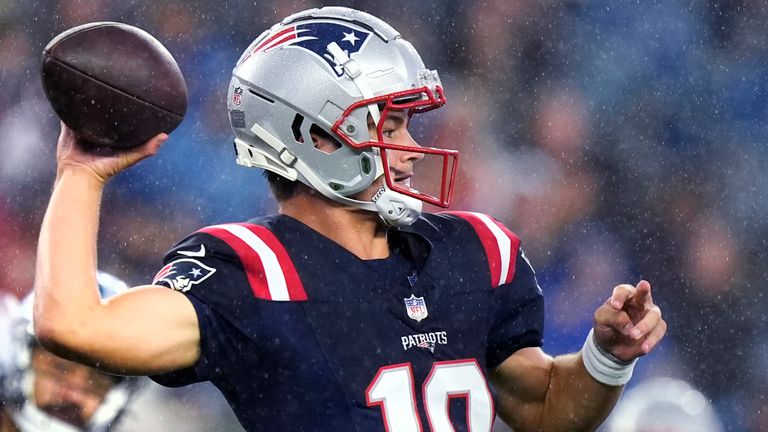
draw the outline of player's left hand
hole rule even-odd
[[[603,349],[623,361],[630,361],[648,353],[656,346],[663,337],[667,329],[667,324],[662,318],[660,309],[652,300],[650,283],[642,279],[636,286],[624,284],[615,287],[611,296],[606,302],[597,309],[594,315],[594,334],[598,345]]]

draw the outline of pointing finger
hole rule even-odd
[[[615,287],[613,291],[612,295],[610,299],[610,304],[613,308],[617,310],[622,309],[627,300],[631,298],[635,294],[636,288],[630,285],[626,284],[622,284]]]
[[[651,287],[650,283],[645,280],[641,280],[635,288],[635,294],[636,300],[638,304],[649,305],[653,303],[651,295]]]

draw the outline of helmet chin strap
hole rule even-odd
[[[377,211],[382,220],[388,225],[398,227],[411,225],[417,220],[421,213],[423,204],[421,200],[393,191],[385,186],[381,187],[372,200],[376,206]]]
[[[394,191],[388,188],[386,182],[374,196],[372,200],[375,206],[375,210],[387,226],[408,226],[414,223],[421,213],[423,205],[422,201]],[[363,80],[363,71],[359,64],[350,58],[346,52],[340,48],[335,41],[327,45],[327,49],[358,89],[364,99],[373,98],[373,94]],[[377,179],[385,174],[380,149],[373,148],[377,175]],[[347,198],[340,200],[335,197],[330,197],[336,201],[366,210],[371,210],[370,204]],[[377,104],[369,104],[368,109],[374,124],[378,125],[381,118]]]

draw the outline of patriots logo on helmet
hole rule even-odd
[[[325,61],[338,77],[342,76],[344,71],[342,65],[338,63],[334,56],[329,53],[328,46],[335,42],[350,58],[360,51],[370,37],[371,33],[366,31],[360,30],[344,24],[333,22],[311,22],[285,27],[256,46],[240,63],[252,55],[271,50],[278,47],[291,46],[305,49]]]
[[[174,261],[163,267],[155,276],[153,281],[153,285],[163,285],[178,291],[187,292],[194,285],[201,283],[215,273],[216,269],[201,263],[198,260],[190,258],[182,258]]]

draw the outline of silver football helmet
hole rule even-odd
[[[52,414],[50,410],[62,409],[62,407],[41,407],[35,399],[35,370],[32,364],[34,349],[40,349],[35,339],[32,318],[33,293],[27,295],[15,311],[16,316],[11,319],[11,332],[9,353],[0,381],[0,396],[9,412],[14,423],[21,432],[38,432],[42,431],[59,432],[105,432],[110,430],[117,424],[127,405],[138,389],[141,381],[137,378],[123,377],[114,377],[114,384],[110,387],[89,419],[82,425],[74,425]],[[99,272],[97,277],[100,294],[104,300],[126,289],[126,284],[110,274]]]
[[[437,72],[426,69],[418,53],[400,34],[385,22],[364,12],[342,7],[327,7],[300,12],[288,17],[260,35],[243,54],[235,67],[228,94],[229,117],[235,134],[235,147],[238,165],[267,169],[290,180],[298,180],[333,200],[349,206],[376,212],[390,225],[409,225],[420,215],[423,202],[445,207],[449,206],[458,159],[458,151],[424,147],[413,148],[384,142],[382,126],[389,110],[407,111],[409,116],[443,106],[446,101]],[[393,181],[386,155],[387,150],[401,150],[439,157],[442,166],[439,193],[429,195]],[[340,149],[329,153],[314,148],[310,134],[312,126],[319,127],[338,141]],[[354,195],[366,189],[383,175],[383,185],[370,202],[356,199]],[[376,125],[377,138],[373,140],[369,133],[369,121]]]

